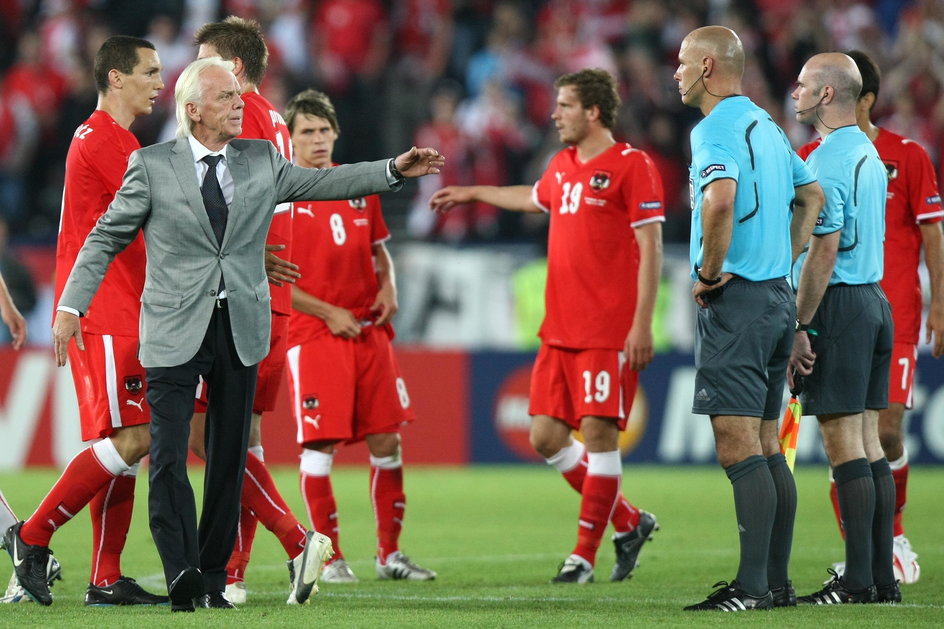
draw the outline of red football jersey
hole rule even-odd
[[[617,144],[585,163],[579,160],[575,146],[564,149],[553,158],[543,176],[534,186],[532,194],[534,203],[550,213],[547,286],[545,294],[546,314],[539,335],[547,345],[577,349],[604,348],[621,350],[632,323],[636,305],[639,255],[634,229],[648,223],[664,221],[664,201],[660,176],[648,155],[626,143]]]
[[[895,330],[895,342],[917,344],[919,340],[922,312],[922,294],[918,269],[920,264],[922,240],[919,224],[940,222],[944,216],[933,166],[925,149],[916,142],[884,129],[880,129],[874,145],[886,167],[889,179],[886,205],[884,253],[885,267],[881,285],[891,304]],[[803,146],[798,153],[804,159],[820,144],[818,140]]]
[[[121,185],[131,153],[141,147],[132,132],[123,128],[106,112],[97,109],[75,132],[66,159],[65,180],[56,256],[55,304],[57,304],[78,254],[88,235],[105,212]],[[81,321],[83,331],[101,334],[137,336],[139,332],[140,297],[144,286],[146,258],[143,236],[139,234],[131,244],[114,259]]]
[[[271,141],[285,158],[292,162],[292,146],[289,131],[281,115],[272,104],[259,94],[253,91],[240,95],[245,103],[243,124],[242,139],[262,139]],[[278,257],[292,262],[291,244],[292,240],[292,211],[290,203],[283,203],[276,206],[267,239],[267,244],[283,244],[287,248],[275,253]],[[285,283],[280,287],[270,283],[271,311],[287,315],[291,313],[291,297],[290,284]]]
[[[389,239],[389,232],[383,219],[379,196],[371,196],[349,200],[306,202],[295,202],[294,246],[295,260],[302,277],[296,280],[296,286],[311,295],[330,304],[348,309],[361,320],[373,320],[370,310],[380,289],[375,270],[372,246]],[[291,315],[288,345],[293,347],[330,331],[326,324],[318,317],[293,311]]]

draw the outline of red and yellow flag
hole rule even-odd
[[[779,438],[780,448],[786,459],[789,469],[793,472],[796,456],[797,444],[802,414],[802,408],[797,396],[792,394],[784,414],[782,423],[779,434]]]

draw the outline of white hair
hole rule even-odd
[[[175,93],[177,126],[176,135],[180,137],[191,137],[195,121],[188,116],[186,108],[187,103],[202,103],[202,97],[199,79],[201,74],[207,69],[214,66],[222,68],[229,72],[234,72],[235,65],[232,61],[224,60],[220,57],[216,56],[193,61],[182,71],[175,85]]]

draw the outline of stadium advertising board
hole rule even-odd
[[[403,429],[404,455],[410,463],[441,464],[539,462],[528,444],[528,384],[533,353],[437,351],[397,346],[397,352],[417,421]],[[83,446],[79,438],[77,407],[70,369],[56,369],[51,351],[29,350],[19,353],[4,349],[0,351],[0,469],[17,469],[27,465],[62,466]],[[691,414],[693,378],[692,355],[685,353],[660,354],[641,376],[640,391],[620,446],[626,463],[706,464],[714,462],[714,441],[707,418]],[[913,464],[944,464],[944,370],[939,362],[922,353],[918,363],[914,409],[908,414],[907,443]],[[269,463],[296,465],[299,453],[288,398],[288,387],[283,385],[277,408],[263,422],[266,459]],[[797,460],[800,464],[825,461],[814,417],[804,417],[800,433]],[[361,444],[342,448],[336,460],[338,464],[367,462],[367,449]]]

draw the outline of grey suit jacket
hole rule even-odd
[[[133,152],[121,187],[112,203],[85,240],[58,304],[85,312],[112,259],[143,230],[147,254],[146,280],[141,300],[139,359],[144,367],[169,367],[183,364],[194,356],[203,341],[215,304],[221,273],[225,281],[228,307],[238,358],[247,366],[259,362],[270,351],[270,296],[264,262],[266,236],[275,206],[280,202],[355,198],[392,189],[386,174],[386,161],[367,162],[326,169],[303,169],[285,160],[268,140],[232,140],[227,151],[228,165],[236,186],[222,243],[218,246],[203,203],[187,138],[173,140]]]

